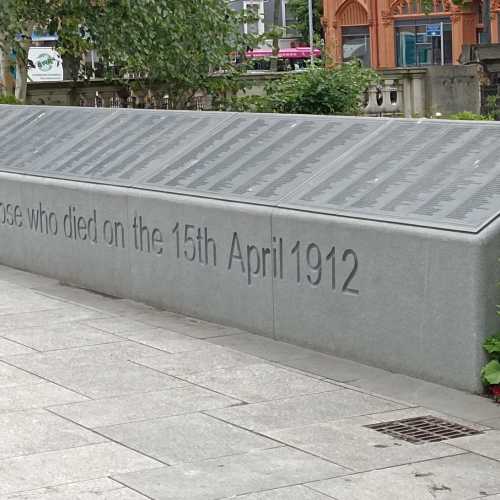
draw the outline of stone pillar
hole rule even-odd
[[[406,75],[403,79],[403,110],[405,118],[411,118],[413,115],[413,91],[412,80],[410,76]]]
[[[500,43],[499,22],[499,18],[500,12],[494,11],[492,11],[490,16],[491,32],[491,43]]]
[[[395,68],[396,64],[395,45],[395,36],[394,21],[388,12],[383,12],[382,21],[380,25],[379,48],[379,60],[380,68]]]
[[[422,75],[418,74],[412,74],[411,84],[412,92],[411,91],[412,99],[412,116],[424,116],[425,112],[425,97],[424,80]]]

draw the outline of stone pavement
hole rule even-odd
[[[137,500],[141,499],[208,500],[236,498],[243,500],[394,500],[477,499],[500,500],[500,406],[486,399],[228,328],[157,310],[134,302],[104,296],[62,285],[58,281],[0,266],[0,499],[72,500],[76,499]],[[476,435],[423,444],[412,444],[365,427],[370,424],[432,414],[484,432]]]

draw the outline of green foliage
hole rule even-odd
[[[496,360],[492,360],[483,367],[481,371],[481,375],[484,385],[495,385],[500,384],[500,361]]]
[[[491,336],[487,338],[483,344],[483,346],[486,352],[491,355],[494,359],[500,359],[500,335],[494,335],[496,336]]]
[[[96,49],[101,57],[110,77],[127,80],[130,75],[143,77],[148,87],[157,82],[167,82],[170,103],[177,107],[183,107],[196,91],[209,89],[212,81],[210,74],[218,70],[236,73],[231,57],[256,43],[253,36],[240,34],[241,21],[245,17],[232,10],[225,0],[9,0],[0,0],[0,46],[10,53],[13,48],[26,66],[29,37],[34,27],[59,33],[59,52],[79,61],[81,55],[91,49]],[[22,38],[16,37],[21,32]]]
[[[290,73],[266,85],[266,96],[252,96],[234,99],[230,105],[231,109],[241,111],[311,114],[322,114],[326,115],[337,114],[355,115],[361,113],[361,103],[363,94],[369,86],[378,82],[379,78],[376,72],[360,65],[356,60],[333,68],[325,68],[313,66],[301,73]]]
[[[297,30],[303,37],[304,41],[309,42],[309,19],[308,0],[289,0],[287,4],[287,8],[297,20],[295,24],[291,27]],[[313,30],[315,34],[322,36],[323,28],[321,22],[321,18],[323,15],[323,0],[313,0]]]
[[[101,16],[93,16],[91,31],[96,47],[109,68],[113,67],[120,78],[126,79],[128,75],[140,75],[150,84],[161,81],[167,84],[170,103],[182,109],[198,89],[209,90],[214,81],[210,75],[218,69],[235,75],[236,70],[232,62],[231,54],[242,53],[248,45],[253,46],[255,42],[254,38],[240,33],[241,17],[231,9],[225,0],[126,0],[112,3],[113,8],[106,8]]]
[[[17,104],[21,104],[14,96],[8,95],[4,96],[0,95],[0,104],[10,104],[12,105]]]
[[[466,111],[462,112],[450,115],[449,115],[445,118],[452,120],[465,120],[482,121],[486,121],[494,119],[488,115],[482,115]]]
[[[482,381],[486,385],[495,385],[500,384],[500,335],[495,335],[487,338],[483,343],[483,347],[491,359],[482,369],[481,374]]]

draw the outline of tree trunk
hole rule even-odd
[[[280,0],[274,0],[273,21],[273,45],[271,63],[271,71],[278,71],[278,64],[280,31],[279,27],[280,23]]]
[[[10,68],[11,64],[9,55],[11,50],[7,50],[5,44],[0,44],[0,95],[14,95],[14,88],[13,79],[10,72]],[[0,35],[0,42],[2,41],[2,37]]]
[[[24,61],[22,57],[16,57],[16,99],[24,104],[26,101],[26,94],[28,90],[28,70],[26,62]]]

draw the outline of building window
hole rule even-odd
[[[452,64],[452,39],[451,24],[449,19],[441,20],[429,19],[431,20],[396,21],[396,35],[397,67],[431,65]]]
[[[244,23],[244,33],[249,34],[261,35],[265,32],[264,21],[264,0],[249,0],[243,2],[243,8],[246,13],[254,16],[257,20],[252,22]]]
[[[359,27],[342,27],[342,48],[343,60],[345,63],[354,59],[358,59],[366,66],[370,66],[370,38],[368,26],[363,26]]]

